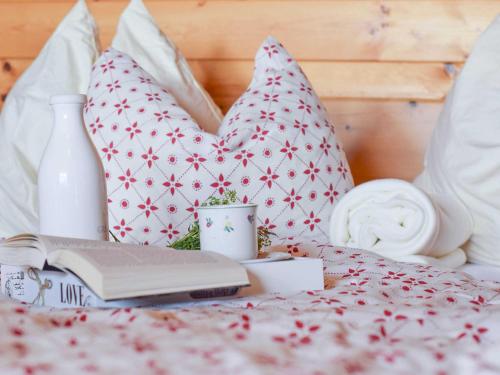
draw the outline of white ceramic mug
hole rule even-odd
[[[210,251],[219,253],[237,261],[253,259],[257,258],[258,254],[258,247],[256,219],[257,204],[242,204],[240,205],[227,205],[199,207],[198,212],[200,231],[200,247],[202,251]]]

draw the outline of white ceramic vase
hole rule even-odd
[[[257,204],[243,204],[241,205],[228,205],[199,207],[198,211],[200,230],[200,247],[202,251],[209,251],[216,252],[238,261],[253,259],[257,258],[258,254],[258,249],[256,219]]]
[[[102,165],[96,150],[85,128],[83,118],[83,106],[86,100],[86,95],[59,95],[51,97],[50,101],[54,116],[54,124],[51,136],[41,161],[38,176],[38,181],[40,230],[40,234],[67,237],[100,240],[108,240],[107,200],[105,179]]]

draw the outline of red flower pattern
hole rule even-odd
[[[271,169],[269,166],[266,171],[266,174],[260,177],[260,180],[266,183],[269,188],[272,188],[273,184],[273,181],[277,180],[279,177],[279,175],[275,174]]]
[[[176,308],[166,305],[153,309],[124,307],[111,309],[81,308],[52,310],[24,305],[5,299],[0,306],[0,327],[5,334],[0,337],[0,346],[8,347],[10,362],[0,366],[4,372],[16,372],[28,374],[63,373],[70,366],[79,365],[84,373],[110,373],[117,370],[115,358],[122,358],[121,366],[126,365],[129,372],[163,374],[170,372],[187,374],[203,372],[209,374],[230,373],[234,369],[235,347],[238,351],[238,361],[243,360],[257,373],[281,373],[318,374],[336,373],[361,375],[379,373],[454,374],[458,364],[466,369],[477,369],[477,374],[495,373],[500,333],[497,322],[500,296],[494,284],[472,279],[462,273],[433,267],[391,262],[369,252],[338,248],[318,242],[305,242],[292,237],[278,240],[292,247],[294,255],[309,253],[323,258],[326,290],[263,295],[197,304],[193,303]],[[170,242],[175,237],[176,225],[167,222],[160,233]],[[120,238],[126,240],[131,229],[122,218],[116,228]],[[406,279],[421,280],[424,284],[416,283],[408,293],[398,292]],[[418,299],[425,287],[435,289],[436,293],[424,301]],[[41,348],[48,346],[54,350],[43,352],[45,361],[39,361]],[[454,304],[443,304],[443,295],[453,298]],[[479,306],[469,301],[476,301],[482,306],[479,312],[473,309]],[[18,276],[2,274],[2,278]],[[383,285],[382,281],[389,281],[392,285]],[[178,361],[186,356],[190,361]],[[109,357],[101,356],[105,350]]]
[[[119,151],[115,148],[114,143],[115,142],[110,142],[108,146],[107,147],[103,147],[102,150],[106,159],[109,161],[110,161],[113,156],[119,153]]]
[[[147,218],[151,215],[150,214],[158,209],[158,207],[154,206],[152,203],[151,199],[148,197],[145,202],[138,205],[138,209],[139,208],[144,211]]]
[[[304,219],[304,224],[308,226],[309,226],[310,231],[313,231],[316,225],[318,225],[321,221],[321,219],[315,216],[314,212],[312,211],[311,211],[308,218],[305,221]]]
[[[175,130],[166,134],[170,139],[172,144],[175,144],[177,140],[184,137],[184,136],[183,132],[182,134],[180,128],[176,128]]]
[[[148,151],[140,156],[147,162],[148,168],[152,168],[154,162],[158,160],[159,158],[153,152],[152,147],[149,147]]]
[[[234,157],[236,160],[240,160],[242,163],[243,167],[246,167],[248,162],[251,158],[255,156],[254,154],[246,150],[242,150]]]
[[[308,168],[305,171],[304,169],[304,174],[308,175],[313,183],[320,170],[319,168],[315,166],[313,162],[309,162]]]
[[[285,142],[285,147],[281,148],[281,152],[286,154],[288,156],[289,160],[292,160],[293,155],[298,149],[298,147],[291,145],[289,141],[287,139]]]
[[[127,169],[124,175],[119,176],[118,179],[123,182],[124,182],[124,186],[126,190],[128,190],[131,184],[135,183],[137,180],[133,177],[131,172],[130,169]]]
[[[123,99],[122,101],[115,104],[114,106],[117,110],[118,115],[120,115],[124,110],[129,109],[130,109],[130,105],[127,103],[128,99]]]
[[[94,122],[90,123],[88,126],[91,133],[95,135],[98,129],[102,129],[104,127],[102,123],[101,122],[99,117],[97,117]]]
[[[339,192],[335,190],[335,188],[333,184],[329,184],[328,189],[325,193],[324,191],[324,196],[327,197],[332,205],[340,194]]]
[[[119,80],[116,80],[112,82],[105,85],[110,93],[117,89],[121,88]]]
[[[207,159],[201,156],[197,153],[193,153],[190,157],[186,158],[186,160],[187,162],[192,164],[196,171],[198,171],[199,167],[200,167],[201,163],[205,162]]]
[[[295,189],[293,187],[290,193],[284,200],[285,202],[289,203],[292,210],[295,206],[295,203],[302,199],[302,197],[301,196],[296,194]]]
[[[141,129],[138,128],[138,124],[139,123],[135,122],[125,129],[128,133],[129,132],[130,139],[133,139],[134,136],[138,134],[142,133]]]
[[[131,227],[126,225],[125,219],[121,219],[119,223],[113,227],[119,234],[122,238],[126,236],[127,232],[129,232],[133,230]]]
[[[235,189],[241,203],[259,203],[258,224],[271,228],[279,236],[295,235],[313,231],[316,236],[325,239],[328,235],[328,222],[333,206],[353,185],[344,155],[340,151],[325,111],[300,68],[279,43],[269,38],[258,53],[252,86],[235,102],[222,123],[217,136],[204,132],[178,104],[172,95],[124,53],[109,48],[99,59],[93,71],[84,115],[91,137],[106,162],[108,200],[110,227],[119,226],[122,218],[133,231],[134,236],[125,236],[128,241],[166,245],[183,234],[197,217],[196,208],[214,193],[222,194],[228,189]],[[170,232],[172,238],[161,232],[171,223],[176,232]],[[158,208],[153,210],[147,198]],[[307,196],[307,206],[301,204]]]
[[[176,180],[176,178],[174,174],[172,174],[169,179],[165,182],[163,184],[170,192],[172,196],[175,194],[175,191],[183,186],[180,182]]]
[[[213,182],[210,186],[217,189],[219,193],[219,194],[223,195],[224,194],[225,188],[229,187],[232,183],[224,178],[223,174],[220,174],[217,180],[218,181]]]
[[[169,223],[166,228],[162,229],[160,232],[167,235],[168,239],[171,240],[179,234],[179,231],[175,229],[172,223]]]

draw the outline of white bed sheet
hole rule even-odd
[[[491,281],[500,282],[500,267],[485,265],[467,263],[460,267],[459,270],[466,273],[479,280]]]

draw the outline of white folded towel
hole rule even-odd
[[[457,267],[465,263],[465,255],[459,247],[468,239],[471,233],[471,220],[466,210],[454,201],[442,196],[430,196],[408,182],[394,179],[384,179],[371,181],[358,186],[345,195],[334,209],[330,224],[330,239],[333,245],[359,248],[375,252],[383,256],[399,261],[433,264],[451,267]]]

